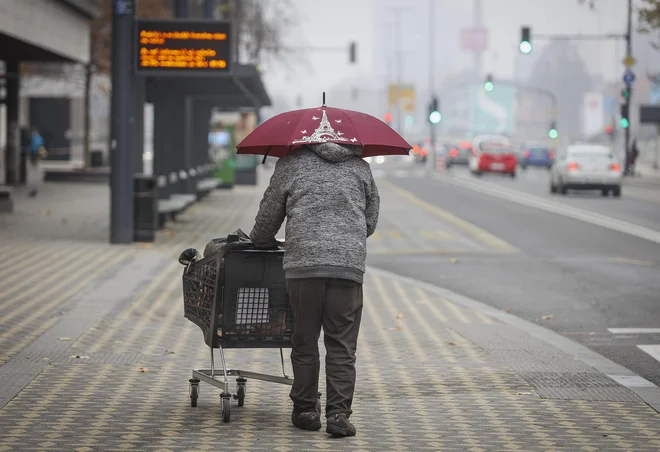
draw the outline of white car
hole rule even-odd
[[[611,192],[616,198],[621,196],[622,173],[620,164],[609,147],[601,145],[583,144],[573,144],[560,151],[554,164],[551,169],[550,184],[551,193],[559,192],[564,195],[570,190],[600,190],[603,196],[607,196]]]

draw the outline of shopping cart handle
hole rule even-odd
[[[189,265],[197,260],[199,254],[197,250],[193,248],[188,248],[181,253],[178,259],[179,263],[180,263],[185,266]]]

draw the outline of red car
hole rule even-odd
[[[517,158],[512,146],[503,144],[496,143],[492,144],[484,143],[478,149],[474,149],[469,164],[469,168],[472,173],[479,176],[484,173],[490,172],[497,173],[507,174],[512,178],[516,177]]]

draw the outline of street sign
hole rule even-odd
[[[461,50],[480,53],[486,50],[488,43],[488,31],[486,28],[477,27],[471,28],[462,29],[460,40]]]
[[[631,85],[635,80],[635,75],[633,71],[629,69],[628,69],[624,72],[623,79],[624,83],[627,85]]]
[[[623,63],[625,66],[625,67],[629,69],[636,64],[636,59],[631,55],[629,55],[624,58]]]
[[[400,105],[403,111],[407,113],[415,112],[416,108],[415,101],[415,90],[414,86],[408,85],[397,85],[393,84],[389,86],[389,106],[393,107],[397,105],[397,102],[400,102]]]

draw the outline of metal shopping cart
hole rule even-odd
[[[232,398],[237,401],[239,407],[245,404],[247,378],[289,385],[293,385],[293,379],[286,374],[283,349],[291,346],[290,340],[293,330],[293,317],[285,285],[284,271],[282,267],[283,250],[256,250],[248,244],[246,249],[235,249],[188,263],[183,274],[184,313],[186,317],[202,329],[205,341],[211,352],[211,369],[193,369],[189,385],[191,406],[196,407],[199,394],[199,383],[204,382],[222,390],[221,401],[223,422],[229,422]],[[236,369],[227,368],[223,350],[228,348],[279,348],[282,368],[282,377]],[[220,352],[222,371],[218,374],[215,368],[214,351],[217,347]],[[229,381],[230,376],[236,376],[236,393],[230,393]]]

